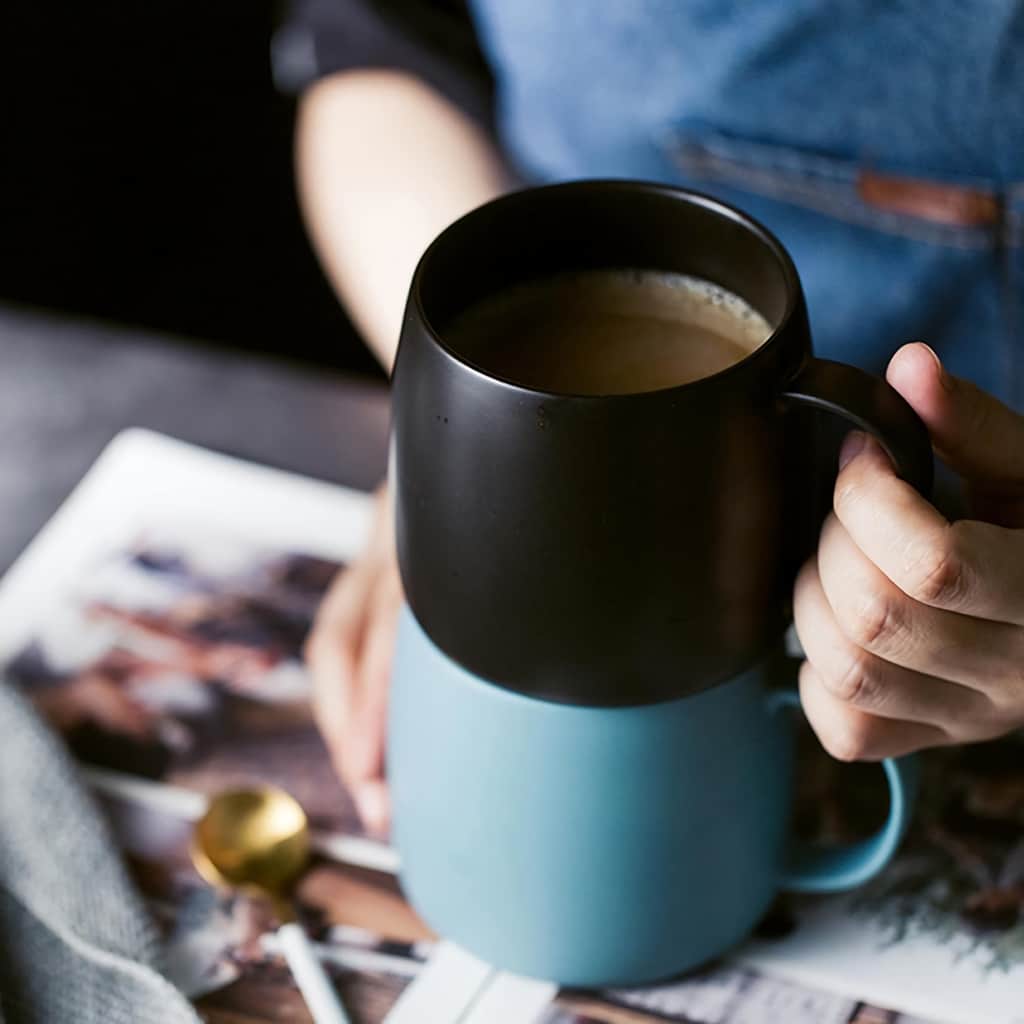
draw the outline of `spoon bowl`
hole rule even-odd
[[[197,870],[211,884],[249,888],[276,895],[286,892],[301,873],[309,860],[310,842],[308,819],[298,802],[287,793],[273,785],[227,790],[212,798],[205,813],[195,826],[192,854]]]

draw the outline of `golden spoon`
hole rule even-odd
[[[301,925],[296,923],[288,895],[309,860],[310,844],[308,820],[299,803],[285,791],[269,785],[225,791],[210,800],[207,810],[195,827],[191,851],[196,870],[212,885],[254,891],[269,896],[282,923],[277,933],[280,946],[316,1024],[351,1024]]]

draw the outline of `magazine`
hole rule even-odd
[[[275,948],[269,911],[248,899],[210,892],[187,863],[187,838],[209,795],[239,783],[273,782],[297,796],[310,816],[318,858],[298,894],[307,923],[357,1020],[383,1021],[438,963],[440,946],[402,901],[394,876],[398,859],[385,842],[365,835],[313,723],[301,648],[320,597],[335,573],[359,552],[368,528],[369,499],[362,494],[219,455],[138,429],[119,436],[0,584],[0,656],[11,679],[66,739],[108,809],[128,856],[170,939],[174,979],[216,1020],[274,1019],[275,1000],[301,1021],[300,999]],[[1024,750],[1018,738],[928,757],[920,810],[904,852],[879,880],[849,897],[781,900],[754,941],[722,963],[663,986],[599,993],[562,992],[544,1011],[549,1024],[670,1020],[700,1024],[894,1024],[920,1019],[953,1024],[1019,1024],[1024,1018]],[[831,781],[858,777],[857,770],[818,767],[802,803],[813,834],[841,840],[878,812],[871,799],[849,801]],[[481,1006],[518,983],[490,969],[471,995]],[[519,986],[517,998],[536,999],[540,990]],[[874,780],[864,790],[878,796],[884,789]]]

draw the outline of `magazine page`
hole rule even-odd
[[[370,505],[366,495],[232,459],[146,431],[128,431],[113,442],[72,495],[0,583],[0,655],[7,673],[66,740],[109,805],[148,813],[153,835],[185,834],[204,809],[206,797],[234,784],[276,783],[298,798],[311,818],[323,905],[351,902],[353,872],[366,872],[376,892],[391,886],[387,915],[333,922],[356,931],[319,932],[344,970],[350,946],[427,940],[409,935],[393,876],[398,860],[385,842],[364,833],[313,723],[301,648],[321,595],[336,571],[358,553],[366,535]],[[731,961],[661,986],[595,994],[563,993],[551,1008],[552,1020],[671,1020],[713,1024],[910,1021],[895,1010],[953,1024],[1020,1024],[1024,987],[1024,826],[1021,745],[1012,740],[930,756],[917,823],[904,853],[882,879],[851,897],[780,902],[756,940]],[[238,981],[239,956],[267,987],[290,985],[274,952],[270,923],[260,919],[212,946],[232,951],[213,966],[189,967],[180,983],[212,999]],[[854,769],[819,764],[806,774],[802,805],[813,810],[812,834],[844,839],[846,799],[832,783]],[[392,944],[387,954],[405,957],[401,964],[385,961],[366,999],[383,1008],[399,998],[431,949],[422,945],[398,954]],[[181,853],[157,852],[147,863],[185,906],[199,898],[182,879]],[[865,789],[877,797],[882,790],[873,776]],[[176,897],[162,900],[168,914]]]
[[[969,1024],[1023,1024],[1024,1012],[1024,736],[1018,734],[993,742],[930,751],[921,756],[922,778],[912,826],[894,863],[874,880],[853,893],[841,897],[789,899],[790,924],[786,934],[748,946],[739,957],[744,963],[799,983],[865,997],[937,1020]],[[833,819],[831,838],[842,839],[851,814],[822,794],[817,801]],[[871,769],[863,769],[864,789],[869,789]],[[837,774],[851,770],[832,766]]]

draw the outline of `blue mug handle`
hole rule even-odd
[[[885,759],[881,763],[889,787],[890,805],[888,819],[876,834],[866,839],[849,845],[822,847],[794,840],[790,846],[778,885],[786,891],[802,893],[834,893],[855,888],[875,876],[891,861],[909,825],[918,785],[918,763],[914,756]],[[795,690],[785,689],[768,693],[768,710],[774,714],[783,709],[795,708],[802,710],[799,695]]]

